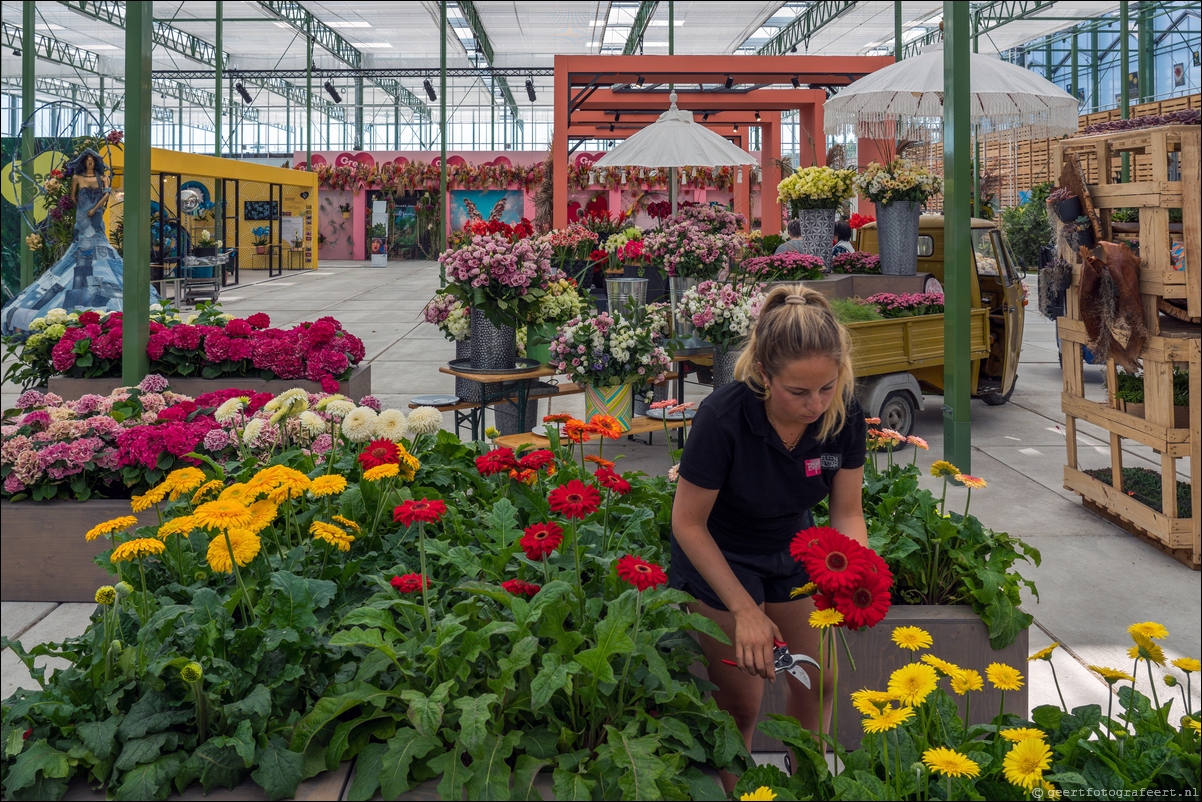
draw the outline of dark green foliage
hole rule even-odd
[[[1047,197],[1052,188],[1052,183],[1043,183],[1033,186],[1027,202],[1021,205],[1007,208],[1002,210],[1002,228],[1016,257],[1029,266],[1038,265],[1039,248],[1050,242],[1052,237],[1046,202]]]
[[[1123,466],[1123,491],[1141,503],[1159,512],[1164,512],[1162,501],[1162,478],[1159,472],[1149,469]],[[1192,515],[1191,485],[1187,482],[1177,481],[1177,497],[1178,517],[1189,519]],[[1110,468],[1085,470],[1084,472],[1103,482],[1112,485],[1113,474]]]

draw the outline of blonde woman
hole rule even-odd
[[[732,714],[749,747],[763,696],[763,680],[774,681],[773,639],[787,641],[791,652],[818,656],[818,632],[808,627],[811,599],[791,599],[790,592],[810,581],[803,567],[791,558],[788,547],[795,533],[813,525],[812,507],[828,499],[832,526],[866,546],[867,536],[861,501],[866,426],[861,408],[854,398],[849,337],[821,293],[796,284],[777,286],[769,294],[735,370],[736,380],[713,393],[698,410],[682,459],[672,517],[671,585],[699,599],[689,608],[715,621],[731,641],[730,646],[701,635],[718,706]],[[810,669],[811,691],[789,676],[786,712],[815,732],[819,726],[817,671]],[[827,687],[822,721],[828,721],[832,697]],[[729,793],[737,779],[724,773],[723,781]]]

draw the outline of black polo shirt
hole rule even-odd
[[[720,548],[745,554],[770,554],[785,550],[795,533],[813,525],[811,508],[829,495],[836,472],[842,468],[853,469],[863,466],[866,459],[866,426],[861,406],[854,398],[848,402],[844,427],[824,443],[816,438],[817,424],[810,425],[791,453],[768,420],[764,404],[746,384],[735,381],[717,390],[703,402],[692,422],[678,474],[700,488],[720,490],[708,520],[709,531]]]

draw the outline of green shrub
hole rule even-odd
[[[883,320],[884,318],[875,305],[863,303],[853,299],[831,299],[830,302],[832,310],[839,321],[845,324]]]
[[[1028,266],[1035,266],[1038,262],[1039,249],[1051,240],[1051,229],[1046,206],[1046,199],[1052,188],[1051,183],[1041,183],[1032,187],[1031,194],[1027,202],[1019,206],[1007,208],[1002,211],[1002,227],[1015,255]]]

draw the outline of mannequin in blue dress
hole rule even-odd
[[[66,165],[71,174],[71,195],[75,203],[76,215],[73,241],[61,258],[36,280],[13,298],[0,314],[0,330],[5,335],[28,334],[33,320],[43,317],[52,309],[61,308],[69,312],[87,311],[121,311],[123,291],[123,261],[107,239],[104,216],[111,194],[106,165],[98,153],[88,148]],[[158,295],[151,288],[152,303]]]

